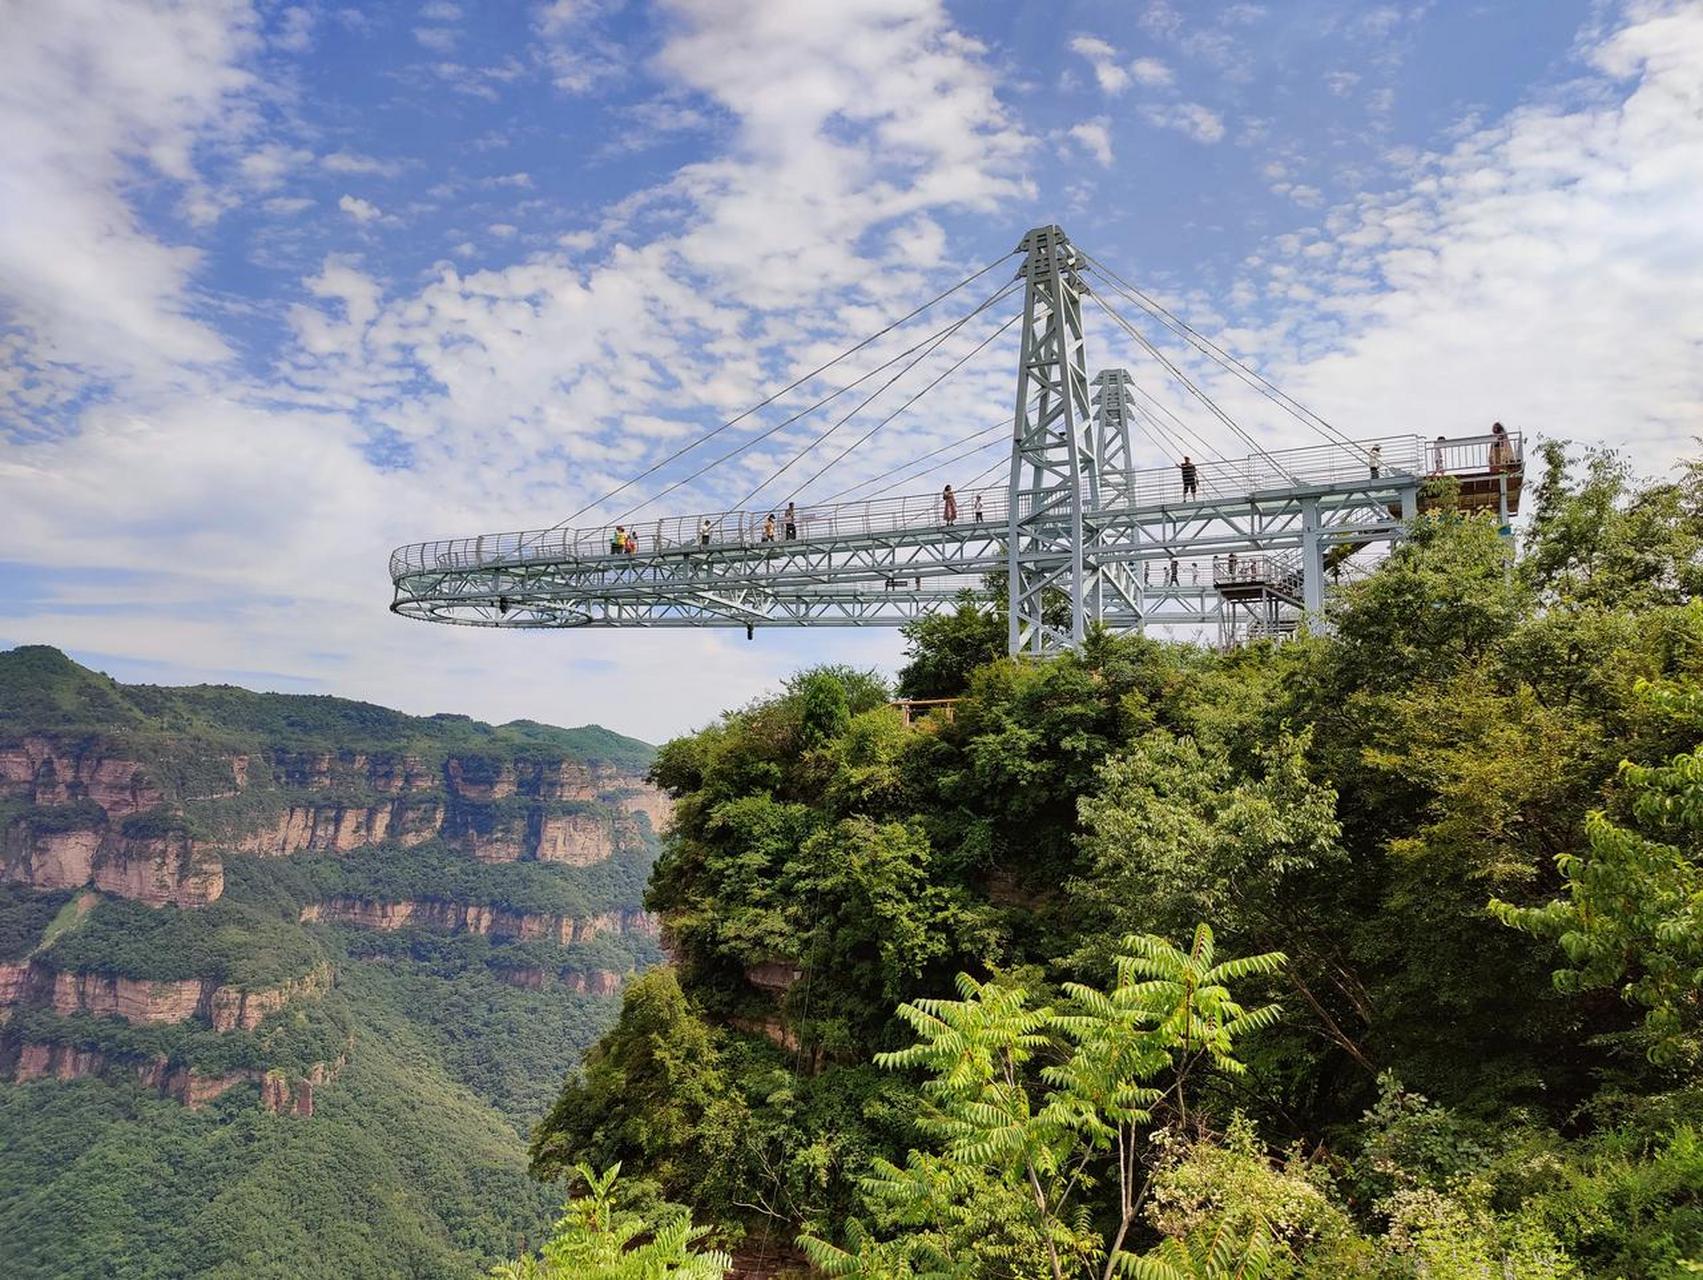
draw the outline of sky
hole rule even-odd
[[[903,646],[895,631],[498,631],[430,626],[389,614],[388,550],[409,540],[552,525],[1013,248],[1029,226],[1057,221],[1077,244],[1227,346],[1351,436],[1474,434],[1496,419],[1535,435],[1620,447],[1652,475],[1695,446],[1703,407],[1703,0],[1191,0],[611,0],[264,3],[239,0],[0,0],[0,644],[51,643],[121,679],[335,693],[404,708],[610,727],[655,741],[702,724],[813,661],[895,668]],[[583,522],[731,508],[834,422],[820,413],[758,438],[835,381],[818,379],[584,516]],[[930,395],[811,485],[807,498],[872,477],[1009,415],[1016,360],[1006,328]],[[1008,262],[841,367],[856,376],[992,296],[1012,278]],[[1263,447],[1318,444],[1318,436],[1202,369],[1196,375]],[[772,503],[879,420],[878,400],[755,500]],[[1090,367],[1139,362],[1109,318],[1089,307]],[[1008,297],[953,334],[937,359],[965,356],[1016,309]],[[660,492],[722,448],[750,447],[672,493]],[[997,441],[956,475],[960,485],[1001,459]]]

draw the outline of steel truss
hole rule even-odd
[[[392,553],[393,612],[452,624],[518,628],[623,627],[897,626],[966,597],[990,609],[989,582],[1004,574],[1010,652],[1044,653],[1080,643],[1092,623],[1117,628],[1215,626],[1224,638],[1291,631],[1299,617],[1321,610],[1329,584],[1325,566],[1364,546],[1393,542],[1420,508],[1427,480],[1450,473],[1507,521],[1519,497],[1519,438],[1493,446],[1513,450],[1514,463],[1498,463],[1488,437],[1434,443],[1407,436],[1198,464],[1200,493],[1182,501],[1175,468],[1135,470],[1130,442],[1132,384],[1126,370],[1109,369],[1088,380],[1081,317],[1083,259],[1056,225],[1031,230],[1021,243],[1024,305],[1009,481],[1003,489],[958,494],[958,517],[950,520],[935,495],[814,506],[797,512],[798,537],[776,539],[757,511],[669,517],[644,526],[635,551],[614,550],[610,528],[531,531],[409,545]],[[1216,558],[1290,556],[1299,567],[1298,583],[1258,596],[1223,590]],[[1046,621],[1060,611],[1069,618],[1062,628]]]

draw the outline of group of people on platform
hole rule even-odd
[[[1519,462],[1504,425],[1498,422],[1491,426],[1488,456],[1489,470],[1494,473],[1512,470]],[[775,512],[770,512],[762,523],[760,536],[763,543],[776,542],[778,532],[787,542],[798,538],[798,515],[795,504],[789,501],[779,522]],[[1199,468],[1186,454],[1179,465],[1183,500],[1199,499]],[[952,485],[947,483],[940,495],[940,512],[945,526],[956,525],[959,515],[959,499]],[[635,554],[637,550],[636,533],[618,524],[611,537],[610,554]],[[1447,437],[1439,435],[1432,447],[1432,474],[1441,475],[1447,470],[1449,442]],[[1383,464],[1382,445],[1374,442],[1365,452],[1371,479],[1380,479]],[[698,544],[702,549],[710,546],[714,529],[711,518],[704,516],[698,530]],[[971,518],[976,524],[984,521],[983,495],[978,492],[972,498]],[[1170,583],[1175,583],[1175,565],[1167,576]]]
[[[1490,472],[1497,473],[1512,470],[1518,461],[1513,445],[1503,424],[1496,422],[1491,427],[1488,454],[1488,464]],[[1183,500],[1198,499],[1199,489],[1199,472],[1191,457],[1185,454],[1179,466]],[[1432,446],[1432,475],[1443,475],[1448,469],[1450,441],[1440,434]],[[1373,443],[1365,453],[1370,479],[1380,479],[1383,465],[1383,451],[1380,443]]]
[[[959,512],[958,497],[950,483],[944,487],[941,497],[941,510],[944,524],[951,526],[957,523]],[[972,502],[971,517],[973,522],[980,523],[984,520],[983,496],[978,492],[973,497]]]

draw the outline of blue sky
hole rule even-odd
[[[700,722],[810,660],[893,665],[899,641],[891,632],[474,634],[401,622],[386,613],[385,552],[413,538],[548,524],[1016,243],[1025,227],[1050,220],[1355,434],[1474,432],[1496,417],[1529,431],[1625,446],[1651,471],[1690,448],[1703,405],[1703,3],[1676,0],[943,3],[939,0],[558,0],[554,3],[257,4],[244,0],[26,0],[9,11],[0,75],[0,643],[52,642],[126,679],[212,680],[367,697],[407,708],[605,724],[655,738]],[[1011,353],[997,341],[918,414],[843,464],[847,483],[999,418],[1009,401]],[[809,436],[807,422],[667,499],[670,510],[728,506]],[[1210,381],[1253,432],[1274,445],[1316,442]],[[1110,330],[1096,323],[1091,361],[1128,363]]]

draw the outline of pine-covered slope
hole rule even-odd
[[[264,694],[228,687],[123,686],[43,646],[0,652],[0,1080],[0,1269],[9,1276],[470,1276],[548,1223],[554,1194],[526,1180],[522,1133],[609,1019],[625,976],[656,958],[655,930],[640,901],[667,803],[645,780],[651,748],[595,726],[567,730],[524,721],[493,727],[459,716],[416,717],[341,698]]]

